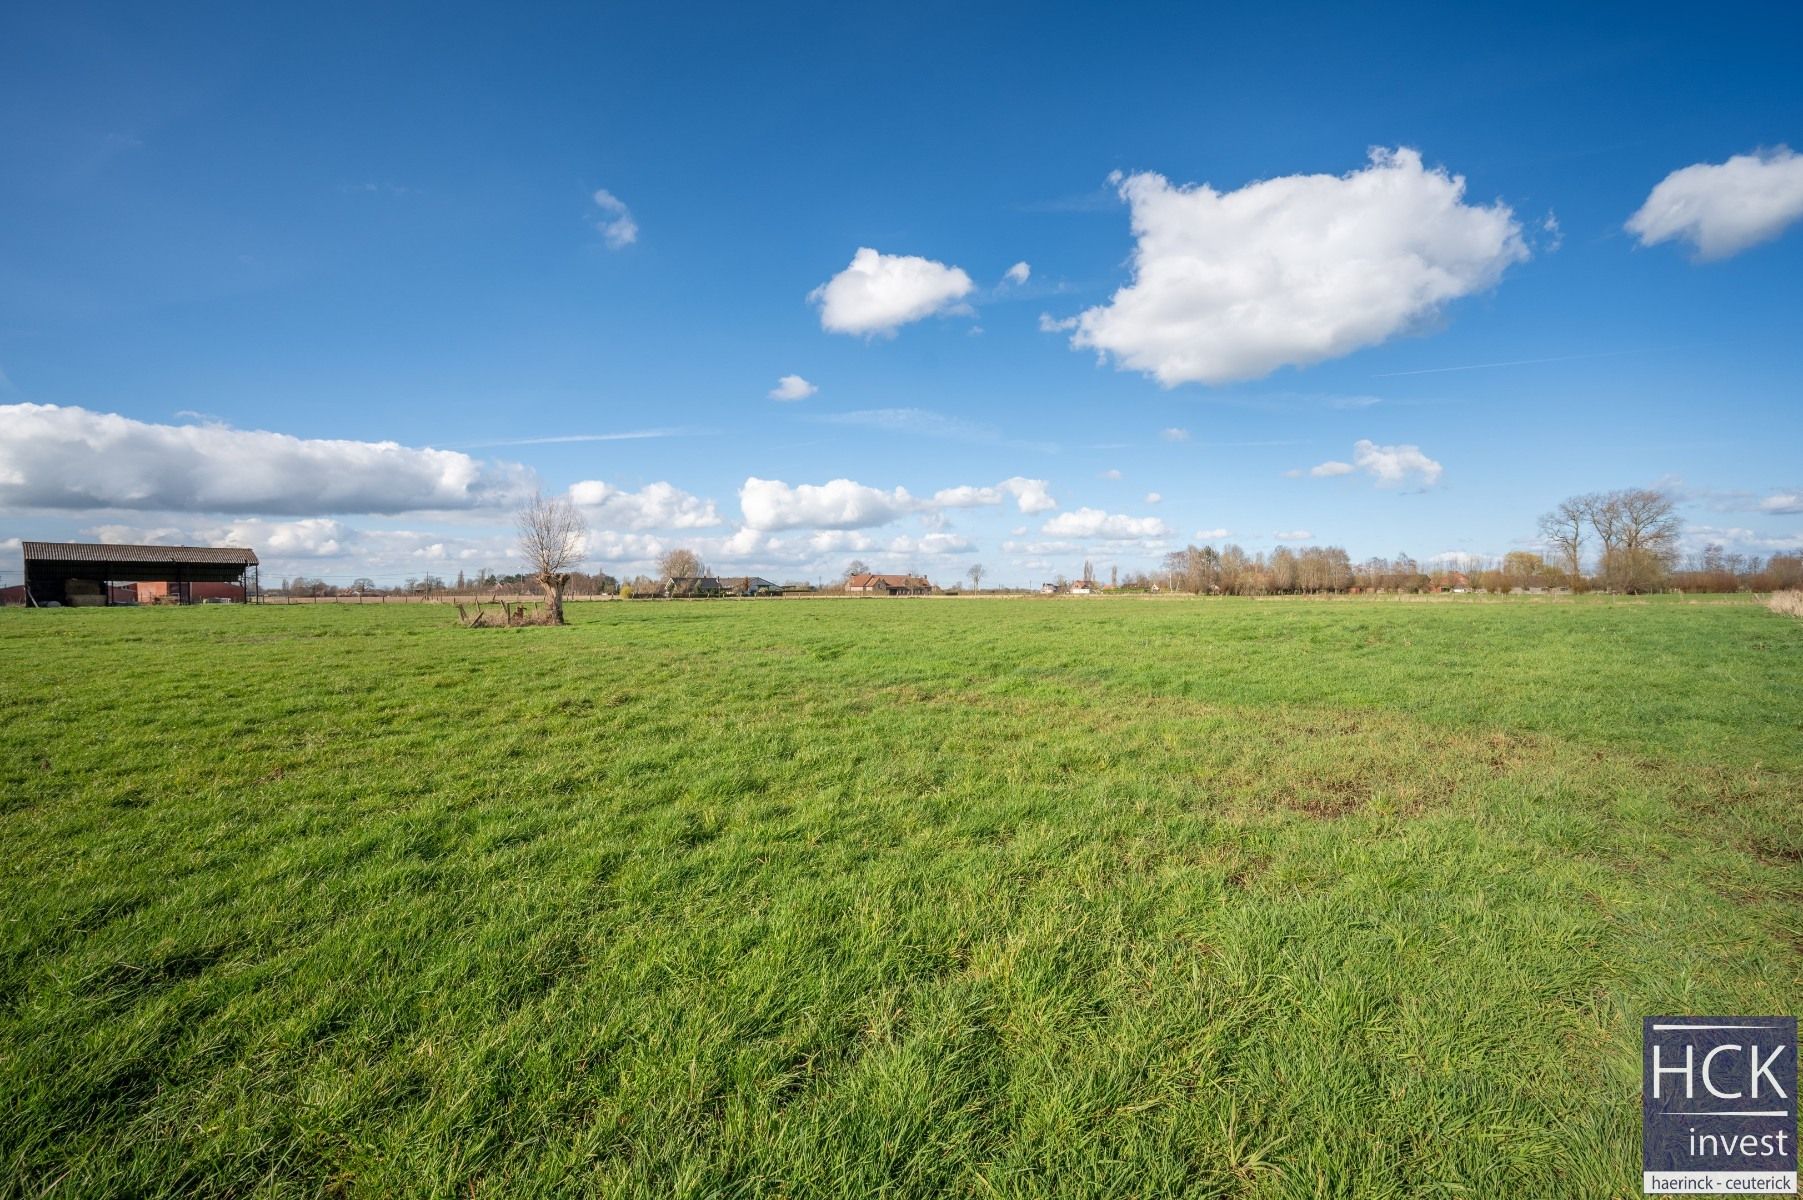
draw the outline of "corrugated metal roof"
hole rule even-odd
[[[25,561],[127,563],[252,564],[260,563],[255,552],[247,548],[40,542],[24,541],[21,545]]]

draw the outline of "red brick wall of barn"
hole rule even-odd
[[[245,597],[243,585],[233,583],[204,582],[193,582],[188,585],[190,600],[197,602],[212,599],[223,599],[242,603]],[[171,585],[165,582],[142,582],[135,584],[138,603],[153,603],[160,597],[170,595]]]

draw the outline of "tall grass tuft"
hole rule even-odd
[[[1792,589],[1774,592],[1768,601],[1768,606],[1772,611],[1795,617],[1803,618],[1803,591]]]

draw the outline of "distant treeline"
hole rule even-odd
[[[1571,497],[1539,520],[1539,541],[1551,551],[1551,557],[1529,550],[1512,551],[1498,559],[1466,555],[1425,565],[1406,554],[1356,563],[1338,546],[1280,547],[1269,553],[1249,553],[1237,545],[1190,547],[1165,555],[1160,574],[1131,574],[1121,582],[1123,587],[1165,587],[1188,592],[1250,595],[1363,591],[1414,592],[1468,589],[1501,592],[1565,589],[1637,593],[1676,589],[1689,592],[1775,591],[1803,586],[1803,553],[1776,553],[1768,558],[1732,552],[1714,543],[1687,557],[1681,551],[1682,527],[1672,495],[1657,489],[1628,489]]]
[[[1727,552],[1721,544],[1710,544],[1668,575],[1669,586],[1687,592],[1734,592],[1739,591],[1768,592],[1803,588],[1803,553],[1777,553],[1763,559],[1759,556]]]
[[[1479,590],[1495,593],[1560,590],[1635,593],[1675,589],[1690,592],[1775,591],[1803,587],[1803,553],[1786,552],[1764,557],[1732,552],[1715,543],[1686,556],[1681,549],[1682,526],[1671,494],[1657,489],[1627,489],[1570,497],[1540,519],[1537,540],[1547,551],[1517,550],[1495,559],[1468,555],[1422,562],[1405,553],[1354,562],[1344,548],[1328,545],[1249,552],[1236,544],[1190,546],[1165,554],[1157,571],[1131,571],[1107,582],[1110,589],[1241,595]],[[300,576],[281,580],[280,593],[291,596],[405,596],[529,594],[535,586],[532,576],[482,570],[450,579],[431,574],[383,582],[364,576],[342,586]],[[710,574],[698,554],[680,547],[667,552],[657,565],[658,579],[642,574],[623,580],[603,572],[568,574],[567,593],[574,597],[658,593],[666,580]],[[843,589],[843,578],[872,569],[856,560],[827,591]],[[972,587],[980,587],[982,567],[971,570]],[[1095,578],[1090,564],[1085,564],[1083,580]]]
[[[1130,573],[1121,579],[1122,588],[1159,588],[1203,594],[1257,595],[1379,591],[1412,593],[1481,586],[1464,572],[1436,564],[1424,565],[1406,553],[1391,558],[1373,557],[1355,564],[1346,550],[1338,546],[1280,547],[1268,553],[1250,552],[1231,542],[1220,548],[1192,545],[1165,555],[1160,574]],[[1511,585],[1526,588],[1562,586],[1537,555],[1522,553],[1508,556]]]
[[[1251,553],[1230,543],[1220,548],[1193,545],[1166,555],[1160,571],[1123,574],[1119,587],[1128,590],[1174,590],[1202,594],[1262,595],[1349,592],[1425,592],[1470,589],[1497,593],[1564,590],[1727,592],[1768,592],[1803,586],[1803,553],[1778,553],[1768,557],[1731,553],[1713,543],[1689,558],[1638,564],[1630,573],[1618,558],[1600,559],[1575,576],[1533,551],[1513,551],[1498,559],[1464,558],[1455,563],[1422,563],[1406,554],[1355,561],[1339,546],[1276,549],[1269,553]]]
[[[281,579],[278,592],[287,596],[332,597],[356,595],[426,597],[458,595],[528,595],[537,589],[531,576],[523,573],[503,574],[484,570],[469,574],[461,572],[449,579],[435,574],[380,580],[363,575],[343,584],[334,584],[323,579],[294,576]],[[591,574],[575,572],[570,575],[569,594],[576,596],[612,595],[619,590],[619,582],[614,576],[599,572]]]

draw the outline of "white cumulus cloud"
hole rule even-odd
[[[298,515],[468,509],[512,504],[531,488],[531,473],[516,464],[483,462],[461,452],[403,446],[397,443],[303,438],[266,431],[241,430],[218,424],[166,425],[75,407],[18,403],[0,406],[0,507],[31,509],[117,509],[172,512],[227,512]]]
[[[1292,530],[1288,531],[1277,531],[1273,535],[1278,541],[1307,541],[1312,539],[1312,534],[1306,530]]]
[[[990,487],[963,486],[940,490],[933,495],[931,505],[943,508],[962,508],[1000,504],[1010,497],[1014,499],[1020,512],[1029,514],[1048,511],[1056,507],[1056,502],[1049,494],[1048,481],[1015,476]]]
[[[598,479],[574,483],[569,490],[570,499],[581,509],[592,527],[604,530],[689,529],[713,527],[722,523],[712,500],[703,500],[666,482],[648,484],[637,492],[623,490]]]
[[[606,189],[598,189],[593,195],[593,201],[605,216],[595,224],[610,248],[619,249],[637,242],[639,229],[627,205]]]
[[[591,529],[585,544],[585,558],[591,561],[616,564],[649,564],[662,556],[672,543],[654,534]]]
[[[1749,550],[1796,552],[1803,549],[1803,533],[1765,534],[1741,527],[1717,527],[1706,525],[1694,525],[1685,530],[1685,540],[1696,547],[1715,542]]]
[[[760,553],[780,553],[783,544],[777,539],[766,537],[762,531],[744,525],[719,544],[719,555],[730,560],[743,560]]]
[[[1119,368],[1146,372],[1168,387],[1188,382],[1218,384],[1261,377],[1284,365],[1305,366],[1376,344],[1429,322],[1450,301],[1495,286],[1508,266],[1529,256],[1519,225],[1507,204],[1467,205],[1464,178],[1424,166],[1418,151],[1373,149],[1369,165],[1344,175],[1297,175],[1256,182],[1223,194],[1208,186],[1176,186],[1157,173],[1139,173],[1118,180],[1119,193],[1129,203],[1134,236],[1133,279],[1106,303],[1079,315],[1071,343],[1112,358]],[[1045,318],[1041,328],[1058,328],[1060,323]]]
[[[1005,541],[1000,548],[1007,554],[1027,554],[1041,556],[1057,555],[1078,553],[1084,549],[1084,545],[1080,542],[1058,540],[1025,542]]]
[[[841,478],[820,485],[806,484],[792,486],[782,481],[749,477],[739,491],[740,504],[746,527],[764,532],[795,528],[852,529],[879,526],[893,521],[917,507],[915,499],[901,486],[887,492]]]
[[[1026,261],[1020,261],[1011,266],[1006,272],[1004,277],[1007,282],[1019,285],[1029,281],[1031,274],[1031,267]]]
[[[1416,476],[1423,485],[1430,486],[1438,482],[1444,471],[1442,464],[1428,457],[1415,445],[1380,446],[1366,439],[1362,439],[1354,445],[1354,463],[1357,468],[1373,476],[1380,486],[1397,486]]]
[[[1176,443],[1186,442],[1190,440],[1191,436],[1190,432],[1186,429],[1178,427],[1168,427],[1160,431],[1159,436],[1160,440],[1167,442]]]
[[[1160,537],[1168,533],[1168,527],[1157,517],[1132,517],[1087,507],[1080,508],[1055,515],[1042,527],[1041,534],[1057,538],[1095,538],[1114,540]]]
[[[1789,493],[1778,493],[1761,499],[1758,505],[1759,512],[1788,515],[1803,514],[1803,494]]]
[[[357,528],[330,518],[306,518],[288,521],[248,517],[231,521],[145,526],[110,523],[88,527],[80,532],[104,543],[165,545],[248,546],[258,552],[266,585],[286,573],[324,574],[340,583],[358,575],[375,575],[384,581],[398,583],[404,574],[450,571],[469,566],[503,567],[515,559],[510,536],[469,537],[407,530]]]
[[[1155,505],[1162,502],[1163,498],[1161,493],[1155,491],[1147,493],[1144,500],[1148,504]]]
[[[799,375],[783,375],[779,380],[777,386],[768,393],[770,399],[786,402],[800,401],[817,393],[818,387]]]
[[[1368,439],[1361,439],[1354,444],[1353,462],[1329,460],[1307,469],[1307,475],[1318,478],[1337,477],[1362,472],[1372,477],[1379,487],[1395,487],[1414,480],[1425,486],[1431,486],[1438,482],[1444,473],[1443,465],[1424,454],[1418,446],[1410,444],[1379,445]],[[1303,475],[1300,469],[1285,473],[1293,477]]]
[[[257,547],[259,554],[282,558],[337,557],[355,548],[360,540],[360,533],[341,522],[327,518],[307,518],[288,522],[250,520],[233,522],[211,533],[207,540],[222,545],[247,545]]]
[[[748,478],[738,494],[746,527],[766,531],[801,529],[846,531],[881,526],[911,514],[921,514],[923,521],[929,521],[942,510],[1001,505],[1012,499],[1021,513],[1038,513],[1057,507],[1046,481],[1015,476],[991,486],[963,485],[939,490],[929,497],[916,497],[900,486],[887,491],[842,478],[822,484],[791,485],[783,481]]]
[[[1678,238],[1689,242],[1702,260],[1721,259],[1778,236],[1784,229],[1803,216],[1803,158],[1782,145],[1774,150],[1734,156],[1721,164],[1698,163],[1674,171],[1655,186],[1642,206],[1625,225],[1646,247]]]
[[[891,540],[885,548],[888,553],[899,555],[918,554],[932,556],[965,553],[975,548],[969,540],[960,535],[945,533],[930,533],[917,538],[902,535]]]
[[[874,539],[860,532],[840,530],[823,530],[811,534],[807,543],[815,552],[823,554],[851,551],[856,552],[868,551],[877,545]]]
[[[968,274],[961,269],[922,257],[887,255],[867,247],[858,249],[848,267],[809,294],[809,300],[819,305],[822,328],[833,333],[891,335],[901,326],[936,314],[960,310],[974,286]]]

